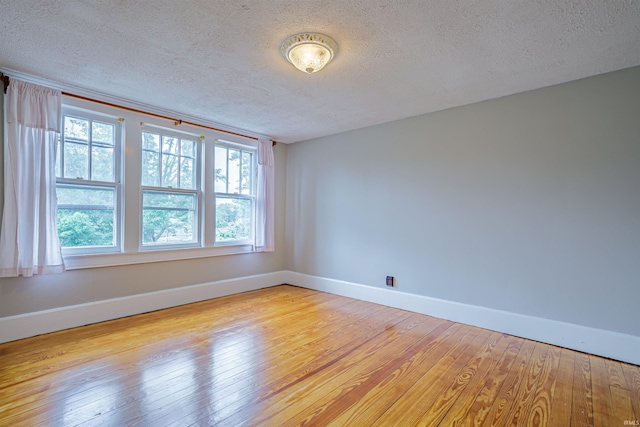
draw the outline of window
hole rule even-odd
[[[193,246],[200,242],[198,209],[201,204],[199,170],[199,149],[198,138],[191,135],[177,134],[158,129],[143,128],[142,133],[141,179],[142,183],[142,247]]]
[[[255,151],[222,142],[218,142],[215,147],[215,207],[216,211],[215,230],[215,243],[220,244],[225,244],[241,242],[252,242],[254,230],[255,194],[256,168],[255,163]]]
[[[58,144],[56,171],[56,185],[58,202],[57,219],[59,238],[65,253],[84,253],[118,251],[120,247],[121,225],[119,219],[121,170],[120,166],[121,134],[120,122],[114,117],[104,116],[64,107],[63,112],[63,132]]]
[[[255,252],[255,232],[257,169],[257,140],[185,124],[180,124],[160,118],[79,99],[63,97],[63,128],[56,159],[58,229],[67,268],[85,268]]]

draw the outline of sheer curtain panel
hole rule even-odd
[[[256,251],[261,252],[270,252],[274,251],[274,231],[275,177],[273,146],[271,141],[262,139],[258,141],[258,172],[256,202],[256,236],[255,241]]]
[[[12,78],[5,97],[4,172],[4,208],[0,233],[0,277],[29,276],[40,274],[63,272],[65,268],[57,232],[56,219],[57,215],[55,177],[56,147],[61,125],[61,92],[13,79]]]

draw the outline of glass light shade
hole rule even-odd
[[[328,62],[331,58],[330,52],[324,46],[308,43],[310,44],[302,44],[295,47],[290,50],[288,58],[291,63],[297,68],[302,71],[310,74],[321,70]]]
[[[337,44],[329,37],[321,34],[311,33],[302,33],[290,37],[284,41],[281,47],[281,51],[284,57],[298,69],[309,74],[314,73],[320,70],[334,57],[337,50]]]

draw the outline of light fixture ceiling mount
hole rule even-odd
[[[281,54],[298,69],[309,74],[314,73],[320,70],[335,57],[337,50],[337,44],[333,39],[323,34],[308,32],[303,32],[289,37],[281,44]]]

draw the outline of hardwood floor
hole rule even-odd
[[[640,367],[622,363],[474,327],[311,290],[284,285],[26,339],[0,345],[0,426],[166,426],[311,425],[397,426],[412,425],[439,426],[625,426],[640,420]]]

